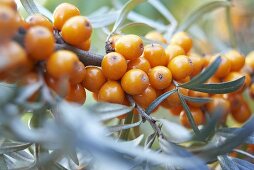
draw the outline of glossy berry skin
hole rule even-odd
[[[160,66],[167,66],[168,62],[168,57],[167,57],[164,49],[161,45],[157,44],[152,44],[145,46],[144,51],[144,58],[146,58],[149,62],[151,66],[151,67]]]
[[[171,72],[174,79],[176,80],[180,80],[186,78],[188,76],[190,76],[193,70],[193,67],[192,62],[189,57],[188,57],[184,55],[181,55],[174,58],[169,62],[168,67]]]
[[[133,60],[141,56],[144,50],[143,42],[141,38],[139,36],[130,34],[131,35],[125,35],[118,38],[115,44],[115,51],[119,53],[124,56],[126,60]]]
[[[57,79],[48,74],[46,74],[44,80],[45,78],[45,81],[50,89],[51,89],[58,95],[62,97],[64,97],[70,93],[71,89],[71,85],[68,80],[69,79],[63,78]]]
[[[84,104],[86,99],[86,92],[82,85],[80,84],[74,84],[76,85],[71,85],[70,88],[69,92],[65,98],[67,101],[72,102],[79,104]]]
[[[204,113],[200,110],[202,109],[196,108],[190,108],[191,113],[193,117],[194,121],[196,124],[197,125],[201,125],[205,123],[205,118]],[[191,126],[188,119],[187,114],[184,110],[180,113],[180,118],[179,116],[181,124],[187,128],[191,128]]]
[[[243,101],[241,105],[240,109],[233,111],[231,113],[233,117],[237,122],[241,123],[245,123],[251,116],[252,115],[251,110],[248,104],[244,101]]]
[[[254,83],[252,83],[249,89],[249,94],[252,99],[254,99]]]
[[[17,9],[17,5],[15,1],[16,0],[1,0],[0,2],[0,6],[4,6],[9,7],[13,9],[15,12]]]
[[[226,99],[230,102],[230,111],[233,112],[239,110],[241,106],[244,101],[244,99],[241,94],[229,94]]]
[[[75,62],[74,68],[72,73],[71,74],[70,79],[70,83],[72,84],[76,84],[80,83],[85,79],[86,71],[84,64],[82,62],[78,61],[79,62]]]
[[[193,68],[193,70],[191,74],[191,77],[193,77],[199,74],[200,72],[201,74],[201,72],[204,67],[204,59],[200,56],[196,54],[191,54],[190,57],[189,57],[192,62]]]
[[[168,61],[172,60],[174,57],[181,55],[185,55],[185,51],[184,50],[181,46],[172,44],[170,44],[170,46],[169,44],[165,50],[165,52],[168,58]]]
[[[224,56],[221,56],[221,61],[220,65],[215,74],[215,77],[219,78],[223,78],[229,74],[231,69],[231,63],[229,59]],[[215,60],[218,56],[214,56],[210,61],[210,64]]]
[[[127,70],[135,69],[139,69],[144,71],[144,72],[148,73],[151,68],[151,66],[149,62],[144,57],[140,57],[136,59],[128,62],[127,66]]]
[[[40,26],[50,29],[48,30],[52,32],[53,30],[53,26],[52,24],[47,18],[40,14],[34,14],[30,16],[26,19],[27,25],[28,23],[29,28],[36,26]]]
[[[188,96],[193,97],[203,98],[207,98],[210,96],[208,95],[210,94],[201,92],[190,90],[189,89]],[[187,103],[191,106],[195,107],[199,107],[205,104],[206,103],[199,103],[187,101]]]
[[[99,93],[98,92],[102,86],[106,81],[106,79],[101,69],[101,68],[94,66],[87,66],[86,69],[86,75],[84,81],[82,83],[83,86],[88,90],[95,93]]]
[[[67,3],[63,3],[59,5],[55,8],[55,9],[53,13],[54,25],[55,28],[59,30],[63,29],[62,28],[62,27],[67,20],[75,16],[79,16],[80,14],[80,12],[78,8],[71,4]]]
[[[53,34],[47,28],[40,26],[36,26],[29,29],[25,36],[25,40],[24,41],[26,50],[29,55],[29,57],[35,61],[45,60],[46,59],[54,52],[55,42]]]
[[[178,45],[182,47],[184,49],[185,53],[188,53],[192,47],[192,39],[186,34],[188,33],[182,32],[178,32],[180,33],[176,33],[175,36],[174,34],[171,40],[170,44]]]
[[[160,42],[166,44],[167,42],[167,41],[160,32],[155,31],[151,31],[149,32],[145,35],[145,39],[146,38],[150,40]]]
[[[153,68],[149,71],[149,73],[148,74],[150,82],[152,86],[153,87],[158,90],[161,90],[166,88],[171,84],[172,80],[172,76],[171,72],[167,67],[161,66],[157,66]]]
[[[11,8],[7,6],[0,6],[0,37],[0,42],[3,42],[11,39],[15,34],[18,29],[20,23],[19,20],[20,19],[15,11]]]
[[[246,57],[245,62],[247,66],[251,68],[252,72],[254,69],[254,51],[250,52]]]
[[[122,77],[125,73],[127,69],[127,62],[124,57],[120,54],[115,52],[111,52],[111,53],[106,54],[103,59],[101,65],[104,76],[110,80],[118,80],[122,78]]]
[[[121,85],[124,91],[129,94],[132,95],[137,95],[143,93],[145,90],[149,85],[149,79],[146,73],[143,71],[139,69],[132,69],[125,73],[121,80]]]
[[[105,102],[121,104],[123,103],[125,98],[125,94],[120,84],[116,81],[107,81],[101,88],[99,91],[98,96],[98,101]]]
[[[86,17],[82,16],[75,16],[66,21],[62,28],[62,29],[61,33],[64,40],[65,41],[70,44],[73,45],[78,45],[89,39],[92,33],[92,27],[90,23]]]
[[[181,112],[183,109],[184,108],[180,105],[178,106],[174,106],[169,108],[169,112],[173,115],[175,116],[179,116]]]
[[[166,100],[168,104],[169,107],[177,106],[181,105],[181,102],[177,93],[174,93],[170,95]],[[176,88],[174,84],[171,83],[169,87],[168,87],[164,90],[162,91],[165,93],[172,90]],[[179,89],[181,93],[182,94],[187,96],[188,94],[188,90],[183,88],[179,88]]]
[[[142,108],[146,109],[157,97],[157,95],[156,91],[153,87],[149,86],[144,92],[138,95],[134,95],[133,98],[137,104],[139,104]]]
[[[206,83],[208,84],[212,84],[221,83],[220,79],[217,79],[219,78],[212,76],[214,77],[212,77],[209,79],[208,80]]]
[[[237,51],[235,50],[230,50],[232,51],[228,51],[225,55],[226,58],[227,56],[227,58],[231,63],[231,72],[236,71],[240,71],[244,65],[245,63],[245,57]]]
[[[89,37],[89,39],[83,42],[78,45],[75,46],[80,49],[85,51],[89,51],[89,50],[91,46],[91,40]]]
[[[79,61],[77,55],[74,53],[70,51],[64,50],[59,50],[51,55],[48,60],[46,65],[48,73],[54,77],[57,78],[68,77],[66,78],[70,77],[73,72],[75,67]]]

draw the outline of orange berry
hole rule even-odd
[[[193,71],[191,75],[193,77],[200,73],[204,67],[204,59],[200,56],[196,54],[191,54],[189,58],[191,59],[193,66]]]
[[[246,57],[245,60],[245,64],[252,69],[253,72],[254,68],[254,51],[250,52]]]
[[[66,100],[70,102],[74,102],[80,104],[84,104],[84,103],[86,99],[86,92],[82,85],[81,84],[77,84],[75,85],[71,85],[70,88],[69,92],[65,98]]]
[[[145,109],[157,98],[157,95],[155,89],[153,87],[149,86],[150,87],[147,87],[145,91],[142,93],[138,95],[134,95],[133,98],[137,104],[138,104]]]
[[[11,8],[7,6],[0,6],[0,37],[0,42],[7,41],[5,40],[10,40],[15,34],[17,31],[19,27],[20,22],[20,19],[16,12]]]
[[[166,45],[167,41],[163,36],[162,34],[156,31],[152,31],[148,32],[145,36],[145,38],[146,38],[150,40],[159,42],[164,43],[165,43]]]
[[[185,77],[184,79],[178,80],[177,81],[177,82],[182,84],[190,81],[191,80],[190,76]]]
[[[254,83],[252,83],[249,89],[249,93],[251,98],[254,99]]]
[[[201,92],[190,90],[189,89],[188,96],[193,97],[203,98],[207,98],[210,96],[208,95],[210,94]],[[199,107],[205,104],[203,103],[196,103],[188,101],[187,103],[191,106],[195,107]]]
[[[28,24],[29,28],[36,26],[40,26],[50,29],[48,30],[52,32],[53,30],[53,26],[52,24],[47,18],[40,14],[34,14],[30,16],[26,19],[26,21]]]
[[[180,46],[184,49],[185,53],[188,53],[192,47],[192,40],[188,35],[188,34],[184,32],[181,32],[177,33],[174,35],[173,36],[170,43],[171,44],[179,45]]]
[[[112,35],[106,43],[106,51],[107,53],[111,52],[115,52],[115,45],[116,41],[123,35],[117,34],[116,35]]]
[[[179,116],[181,112],[183,109],[184,108],[180,105],[178,106],[174,106],[169,108],[169,112],[173,115],[175,116]]]
[[[237,122],[242,123],[246,122],[251,116],[252,115],[251,110],[248,104],[244,101],[243,101],[241,105],[240,109],[233,111],[231,113],[233,117]]]
[[[74,53],[70,51],[64,50],[59,50],[51,55],[48,60],[46,65],[48,73],[54,77],[56,78],[60,78],[65,77],[65,76],[70,77],[73,72],[75,68],[75,67],[79,61],[77,55]]]
[[[212,84],[221,83],[221,81],[217,78],[213,76],[214,77],[212,77],[209,79],[208,80],[206,83],[208,84]]]
[[[63,3],[59,5],[58,5],[55,9],[53,13],[54,23],[54,27],[59,30],[63,29],[62,28],[62,27],[67,20],[75,16],[79,16],[80,14],[80,12],[78,8],[71,4],[67,3]]]
[[[91,39],[89,39],[76,46],[78,48],[85,51],[89,51],[91,44]]]
[[[241,94],[229,94],[226,99],[228,100],[230,104],[230,108],[231,112],[234,111],[235,111],[239,110],[244,100],[244,99]]]
[[[75,62],[74,68],[72,73],[70,77],[70,80],[71,84],[76,84],[81,83],[84,79],[86,74],[86,70],[84,64],[82,62],[78,61],[79,62]]]
[[[193,117],[194,121],[196,124],[197,125],[201,125],[205,123],[205,118],[204,113],[200,110],[202,109],[196,108],[190,108],[191,113]],[[181,110],[180,117],[179,116],[181,124],[187,128],[191,128],[191,127],[190,123],[186,114],[187,114],[184,110],[182,112]]]
[[[74,45],[78,45],[89,39],[92,33],[92,27],[90,23],[86,17],[82,16],[74,16],[65,22],[65,24],[63,25],[61,33],[64,40],[65,41],[70,44]]]
[[[106,79],[101,69],[101,68],[94,66],[87,66],[86,69],[86,75],[84,81],[82,83],[83,86],[88,90],[92,92],[97,93],[105,82],[106,82]]]
[[[171,94],[166,100],[168,104],[170,107],[182,105],[181,104],[180,98],[179,98],[177,93],[176,92],[172,94]],[[174,89],[175,89],[175,86],[172,82],[169,87],[168,87],[164,90],[162,91],[165,93]],[[179,89],[181,93],[182,94],[187,96],[188,94],[188,89],[180,88]]]
[[[122,78],[121,83],[123,90],[127,93],[131,95],[137,95],[143,93],[145,90],[149,85],[149,79],[146,73],[143,71],[139,69],[132,69],[125,73],[125,74]]]
[[[105,76],[107,78],[111,80],[117,80],[121,79],[123,75],[124,75],[127,70],[127,62],[124,57],[120,54],[115,52],[111,52],[111,53],[106,54],[103,59],[101,65],[103,73]]]
[[[115,44],[115,51],[119,53],[124,56],[126,60],[133,60],[141,56],[144,50],[143,43],[142,39],[138,36],[136,35],[132,35],[133,34],[129,35],[125,35],[118,38]]]
[[[17,9],[17,5],[15,1],[16,0],[1,0],[0,2],[0,6],[6,6],[12,8],[15,12]]]
[[[231,63],[229,59],[224,56],[221,56],[221,62],[215,74],[215,77],[222,78],[223,78],[229,74],[231,69]],[[211,60],[210,61],[210,65],[215,59],[219,56],[213,56]]]
[[[231,72],[234,71],[240,71],[244,65],[245,63],[245,57],[239,53],[239,52],[235,50],[230,50],[232,51],[228,51],[225,55],[226,58],[227,56],[227,58],[231,63]]]
[[[161,90],[166,88],[171,84],[172,80],[172,75],[170,71],[167,67],[161,66],[157,66],[153,68],[149,71],[149,73],[148,74],[150,82],[153,88],[154,87],[156,89]]]
[[[185,55],[185,51],[184,50],[181,46],[172,44],[170,44],[170,46],[169,44],[165,50],[165,52],[168,58],[168,61],[170,61],[175,57],[181,55]]]
[[[144,71],[144,72],[148,73],[151,68],[150,64],[144,57],[140,57],[134,60],[129,61],[127,65],[127,70],[135,69],[139,69]]]
[[[53,53],[55,45],[55,42],[53,34],[46,28],[41,26],[36,26],[29,29],[25,36],[25,40],[24,41],[26,50],[29,55],[30,58],[36,61],[47,59],[52,53]]]
[[[160,66],[167,66],[168,62],[168,57],[166,55],[165,51],[161,45],[157,44],[152,44],[145,46],[144,51],[144,58],[146,58],[149,62],[151,66],[151,67]]]
[[[244,75],[238,72],[230,72],[223,80],[224,82],[228,82],[236,80],[244,76]],[[245,81],[243,85],[236,91],[235,90],[236,93],[241,92],[244,90],[244,86],[247,86],[244,84],[249,82],[246,82],[246,78]],[[249,81],[248,79],[247,81]]]
[[[64,78],[58,79],[55,78],[48,74],[46,74],[45,77],[45,82],[47,83],[48,87],[52,89],[57,94],[62,97],[67,96],[65,95],[69,94],[70,90],[71,90],[71,86],[68,80]]]
[[[184,55],[179,55],[181,56],[177,56],[174,58],[169,62],[168,67],[170,70],[174,79],[179,80],[186,78],[188,76],[190,76],[193,70],[193,67],[192,62],[190,58]]]
[[[101,88],[99,91],[98,96],[98,101],[114,103],[121,104],[123,103],[125,98],[125,94],[120,84],[116,81],[107,81]]]

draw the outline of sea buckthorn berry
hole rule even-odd
[[[193,71],[191,75],[193,77],[200,73],[204,67],[204,59],[200,56],[196,54],[191,54],[189,58],[191,59],[193,66]]]
[[[165,50],[165,52],[168,58],[168,61],[172,60],[174,57],[181,55],[185,55],[185,51],[184,50],[181,46],[177,45],[170,44],[170,46],[169,44]]]
[[[95,101],[98,101],[98,93],[92,93],[92,96]]]
[[[75,62],[74,68],[72,73],[70,77],[70,83],[72,84],[76,84],[81,83],[84,79],[86,74],[86,70],[84,64],[82,62],[78,61],[79,62]]]
[[[88,90],[92,92],[97,93],[105,82],[106,82],[106,79],[101,69],[101,68],[94,66],[87,66],[86,69],[86,75],[84,81],[82,83],[83,86]]]
[[[0,42],[2,42],[11,39],[14,35],[18,29],[20,23],[19,21],[19,17],[14,10],[7,6],[0,6],[0,37]]]
[[[146,73],[143,71],[139,69],[132,69],[125,73],[125,74],[122,78],[121,83],[123,90],[127,93],[131,95],[137,95],[143,93],[145,90],[149,85],[149,79]]]
[[[189,82],[191,80],[190,76],[187,76],[186,78],[179,80],[177,80],[177,82],[182,84],[185,83]]]
[[[51,55],[48,60],[46,65],[48,73],[54,77],[56,78],[60,78],[65,77],[65,76],[70,77],[73,72],[75,68],[75,67],[79,61],[77,55],[74,53],[70,51],[64,50],[59,50]]]
[[[252,69],[252,73],[254,70],[254,51],[251,52],[247,55],[245,60],[245,64]]]
[[[127,64],[127,70],[135,69],[139,69],[144,71],[144,72],[148,73],[151,68],[150,64],[144,57],[140,57],[134,60],[129,61]]]
[[[98,101],[114,103],[121,104],[123,103],[125,98],[125,94],[120,84],[116,81],[107,81],[100,89],[98,95]]]
[[[236,50],[232,50],[228,52],[225,55],[231,63],[231,72],[234,71],[240,71],[244,65],[245,63],[245,57],[237,51]]]
[[[106,54],[103,59],[101,65],[103,73],[105,76],[107,78],[111,80],[118,80],[122,78],[122,77],[125,73],[127,69],[127,62],[124,57],[120,54],[115,52],[111,52],[111,53]]]
[[[188,96],[193,97],[204,98],[208,98],[209,96],[209,94],[207,93],[201,92],[190,90],[189,89]],[[200,103],[188,101],[187,103],[191,106],[195,107],[199,107],[203,105],[204,105],[204,103]]]
[[[71,85],[70,88],[69,92],[65,98],[66,100],[70,102],[74,102],[80,104],[84,104],[86,99],[86,92],[84,88],[81,84],[77,84],[75,85]]]
[[[169,112],[173,115],[175,116],[179,116],[181,112],[183,109],[184,108],[180,105],[178,106],[174,106],[169,108]]]
[[[74,45],[78,45],[89,39],[92,33],[92,27],[90,23],[86,17],[82,16],[75,16],[66,21],[67,22],[63,25],[61,33],[64,40],[65,41],[70,44]]]
[[[165,43],[166,45],[167,41],[160,32],[155,31],[151,31],[149,32],[145,35],[145,39],[146,38],[150,40],[157,41],[163,43]]]
[[[205,123],[205,118],[204,113],[200,110],[202,109],[196,108],[190,108],[191,113],[193,117],[194,121],[196,125],[201,125]],[[187,114],[184,110],[182,112],[181,110],[180,117],[179,116],[181,124],[187,128],[191,128],[191,125],[188,119]]]
[[[176,92],[172,94],[166,99],[168,104],[170,107],[177,106],[181,105],[181,102],[177,93]],[[168,87],[164,90],[162,91],[165,93],[172,90],[176,88],[174,84],[172,82],[169,87]],[[186,96],[188,95],[188,89],[180,88],[179,89],[181,93],[182,94]]]
[[[1,0],[0,2],[0,6],[6,6],[11,8],[16,11],[17,9],[17,5],[15,1],[16,0]]]
[[[49,29],[49,31],[53,32],[51,31],[53,31],[53,26],[52,24],[47,18],[40,14],[34,14],[30,16],[26,19],[27,24],[28,22],[29,28],[36,26],[42,26]]]
[[[244,90],[245,89],[251,85],[252,79],[250,74],[246,72],[242,72],[242,75],[245,76],[244,88],[243,86]]]
[[[218,69],[217,70],[215,74],[215,77],[219,78],[223,78],[229,74],[231,69],[231,63],[229,59],[224,56],[221,56],[221,62]],[[213,56],[211,60],[210,59],[210,64],[213,63],[216,58],[220,56]]]
[[[119,53],[124,56],[126,60],[133,60],[141,56],[144,50],[143,42],[141,38],[139,36],[130,34],[131,35],[125,35],[118,38],[115,44],[115,51]]]
[[[53,34],[47,28],[40,26],[36,26],[29,29],[25,36],[25,40],[24,41],[26,50],[29,56],[32,59],[36,61],[38,61],[46,59],[53,53],[55,45],[55,42]]]
[[[24,49],[17,43],[13,41],[9,41],[11,42],[7,42],[0,45],[0,61],[1,59],[0,66],[0,72],[5,71],[12,72],[9,70],[11,70],[15,69],[19,67],[23,67],[28,61],[26,53]]]
[[[155,89],[153,87],[149,86],[144,92],[138,95],[134,95],[133,98],[137,104],[138,104],[145,109],[156,99],[157,95]]]
[[[185,53],[188,53],[192,47],[192,40],[188,35],[188,34],[184,32],[181,32],[177,33],[174,35],[173,36],[170,43],[171,44],[179,45],[180,46],[184,49]]]
[[[63,29],[62,28],[62,27],[67,20],[75,16],[79,16],[80,14],[80,12],[78,8],[71,4],[67,3],[63,3],[59,5],[58,5],[55,9],[53,13],[54,23],[54,27],[59,30]]]
[[[76,46],[78,48],[85,51],[89,51],[91,44],[91,40],[89,37],[89,39],[83,42]]]
[[[62,97],[65,97],[68,93],[69,95],[70,89],[71,91],[71,86],[68,79],[64,78],[57,79],[48,74],[46,74],[44,79],[48,86],[50,88],[57,94]]]
[[[224,82],[228,82],[236,80],[244,76],[244,75],[238,72],[230,72],[223,80]],[[244,89],[244,87],[246,87],[245,83],[246,83],[245,81],[244,84],[236,91],[232,93],[238,93],[243,91]],[[244,80],[246,81],[246,79]]]
[[[248,104],[244,101],[243,101],[241,105],[240,109],[233,111],[231,113],[233,117],[237,122],[242,123],[246,122],[251,116],[251,110]]]
[[[149,71],[149,73],[148,74],[150,82],[153,88],[154,87],[156,89],[161,90],[166,88],[171,84],[172,80],[172,76],[171,72],[167,67],[161,66],[157,66],[153,68]]]
[[[205,83],[209,84],[212,84],[221,83],[221,82],[218,78],[213,76],[214,77],[209,78],[207,82]]]
[[[193,67],[192,62],[190,58],[184,55],[179,55],[181,56],[177,56],[174,58],[169,62],[168,67],[170,70],[174,79],[179,80],[186,78],[188,76],[190,76],[193,70]]]
[[[151,44],[146,46],[145,45],[144,52],[144,58],[146,58],[149,62],[151,66],[151,67],[160,66],[167,66],[168,62],[168,57],[166,55],[164,48],[159,44]]]
[[[117,34],[113,35],[108,39],[108,41],[106,43],[106,53],[115,52],[115,45],[116,41],[123,35]]]
[[[251,98],[254,99],[254,83],[252,83],[249,89],[249,93]]]
[[[241,94],[229,94],[226,99],[230,102],[230,110],[231,112],[239,110],[244,100],[244,99]]]
[[[223,123],[226,120],[227,116],[230,111],[230,109],[231,105],[229,101],[221,97],[215,95],[215,96],[212,97],[212,101],[211,101],[205,105],[207,110],[209,114],[212,114],[210,115],[217,113],[215,112],[220,112],[221,118]]]

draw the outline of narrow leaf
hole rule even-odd
[[[8,170],[8,169],[5,159],[4,155],[1,154],[0,157],[0,169],[3,170]]]
[[[11,142],[5,142],[1,145],[3,146],[0,146],[0,154],[10,153],[11,152],[15,152],[26,149],[27,148],[32,145],[30,144],[32,143],[27,143]]]
[[[139,121],[134,123],[121,125],[112,126],[108,127],[108,130],[111,132],[115,132],[128,129],[138,126],[142,123],[142,119],[140,117]]]
[[[232,162],[228,156],[224,155],[220,156],[218,156],[218,159],[222,169],[225,170],[240,170],[234,162]]]
[[[130,141],[124,142],[123,143],[125,144],[129,144],[131,146],[138,146],[142,141],[144,137],[144,134],[141,135],[135,139]]]
[[[178,95],[180,99],[182,105],[185,111],[190,124],[193,130],[196,135],[199,135],[200,132],[195,122],[191,112],[188,105],[186,103],[181,93],[179,92],[177,92]]]
[[[120,139],[127,140],[129,135],[130,129],[129,128],[125,130],[122,130],[120,135]],[[133,113],[129,113],[127,116],[126,120],[125,118],[124,124],[131,124],[133,121]]]
[[[217,70],[222,60],[221,61],[221,57],[217,57],[214,62],[199,74],[190,80],[189,82],[179,85],[180,87],[189,88],[196,87],[194,86],[202,84],[206,82],[207,82],[208,79],[212,77]]]
[[[117,19],[111,32],[111,35],[116,32],[121,25],[127,17],[130,11],[134,9],[135,7],[141,3],[145,2],[145,0],[131,0],[129,1],[125,4],[121,10],[121,11]]]
[[[209,102],[213,100],[210,98],[205,98],[207,97],[202,98],[196,97],[192,97],[183,95],[183,98],[188,101],[190,102],[197,103],[204,103],[204,104]]]
[[[148,107],[145,112],[149,115],[150,115],[153,110],[162,102],[168,97],[177,91],[177,89],[173,89],[173,90],[167,92],[163,94],[153,101]]]
[[[240,78],[230,82],[226,82],[214,84],[203,84],[190,87],[186,87],[186,88],[197,91],[202,92],[213,94],[224,94],[234,92],[243,86],[245,79],[245,77],[242,77]]]
[[[123,115],[132,111],[134,107],[135,106],[132,106],[130,107],[118,104],[107,103],[99,102],[90,106],[88,106],[88,111],[89,109],[92,113],[93,112],[99,116],[102,121],[103,121],[115,118],[119,116]]]
[[[79,165],[79,161],[76,150],[74,149],[76,148],[73,148],[69,149],[68,155],[73,162],[77,165]]]
[[[88,17],[88,18],[91,23],[93,28],[100,28],[105,27],[109,25],[110,25],[116,21],[118,14],[119,16],[119,11],[113,11],[115,12],[110,12],[101,14],[99,15]]]
[[[141,27],[145,27],[154,28],[152,26],[145,23],[139,22],[130,22],[132,23],[128,23],[120,27],[118,30],[121,31],[130,27],[133,27],[138,26],[140,28]]]
[[[242,159],[236,158],[230,158],[239,168],[239,169],[243,170],[244,169],[249,170],[254,169],[254,164],[252,164],[252,163]],[[252,158],[253,159],[254,161],[254,158]]]
[[[202,17],[206,14],[212,11],[222,7],[227,7],[231,5],[230,1],[222,0],[216,0],[218,1],[214,1],[206,3],[202,5],[198,8],[193,11],[185,20],[184,19],[181,25],[180,23],[178,30],[177,28],[177,32],[180,31],[185,31],[187,30],[194,24],[198,21],[199,21],[201,17]]]
[[[34,1],[35,0],[20,0],[20,1],[22,5],[29,14],[30,15],[34,14],[39,13],[39,10],[36,5]]]

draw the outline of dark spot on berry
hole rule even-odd
[[[44,35],[45,34],[44,30],[43,30],[40,29],[35,32],[39,35]]]
[[[147,82],[147,77],[144,73],[143,75],[142,73],[141,80],[145,82],[146,80]]]
[[[163,75],[159,73],[158,74],[158,79],[161,80],[163,79]]]
[[[85,25],[85,27],[90,27],[90,23],[88,22],[86,22]]]
[[[144,46],[142,42],[140,45],[141,52],[142,51],[144,50]]]

